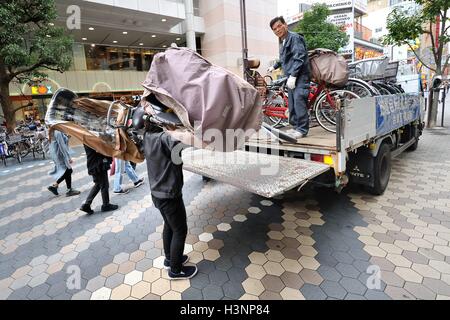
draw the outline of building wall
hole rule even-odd
[[[213,63],[229,70],[242,77],[242,44],[239,0],[200,0],[200,14],[204,19],[206,32],[202,39],[202,52],[205,57]],[[261,62],[260,72],[264,73],[271,61],[278,58],[278,40],[269,27],[270,20],[277,15],[277,0],[254,0],[246,2],[247,8],[247,26],[249,53],[249,57],[259,58]]]
[[[184,0],[84,0],[87,2],[112,6],[139,11],[164,15],[177,17],[185,19],[185,11]]]
[[[369,13],[375,11],[385,8],[389,6],[389,0],[368,0],[367,6],[367,10]]]

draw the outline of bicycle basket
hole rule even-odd
[[[8,138],[8,143],[12,144],[17,143],[21,141],[22,141],[22,136],[20,135],[10,135]]]
[[[379,58],[367,59],[362,60],[349,64],[350,77],[357,78],[368,81],[372,80],[383,79],[389,64],[389,58],[384,56]]]
[[[397,78],[398,70],[399,66],[399,62],[398,61],[394,61],[389,63],[385,71],[384,78],[387,80],[391,81],[396,82]]]

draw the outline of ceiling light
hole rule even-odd
[[[182,39],[180,38],[176,38],[176,41],[180,41]]]
[[[87,38],[82,38],[83,41],[87,41]]]
[[[89,27],[90,32],[91,31],[96,30],[92,27]]]
[[[125,35],[129,33],[126,31],[121,32]]]
[[[160,21],[165,22],[168,20],[163,18],[163,19]]]
[[[168,46],[166,45],[161,46],[164,48],[165,48]]]
[[[152,38],[156,38],[156,35],[152,35]]]
[[[117,43],[119,41],[114,40],[113,43]]]
[[[96,45],[95,44],[91,44],[91,47],[95,47]]]
[[[143,46],[145,44],[143,43],[139,43],[140,46]]]

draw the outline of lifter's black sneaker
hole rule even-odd
[[[193,278],[196,274],[197,274],[198,270],[196,266],[183,266],[181,272],[177,273],[175,273],[170,270],[168,272],[168,276],[170,280],[184,280]]]
[[[170,268],[170,260],[166,259],[164,259],[164,269],[169,270]],[[187,255],[183,255],[182,261],[182,265],[184,265],[189,261],[189,257]]]

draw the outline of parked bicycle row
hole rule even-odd
[[[23,158],[27,157],[28,155],[32,155],[34,159],[45,159],[49,144],[47,136],[47,131],[43,126],[39,131],[37,128],[33,130],[27,127],[20,127],[15,129],[13,133],[8,134],[6,128],[0,126],[0,158],[3,165],[7,166],[7,159],[12,158],[16,159],[18,163],[21,163]]]

